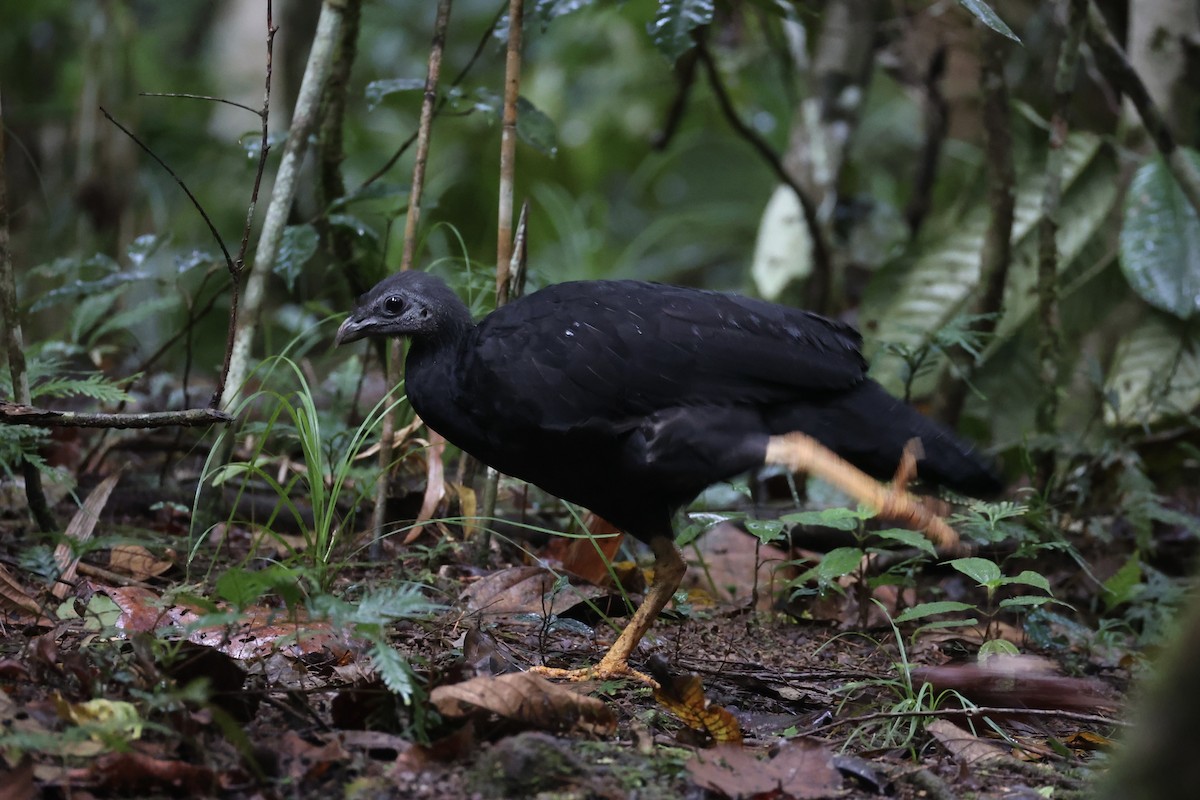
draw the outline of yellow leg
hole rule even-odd
[[[628,660],[645,634],[677,590],[686,571],[686,565],[673,541],[667,537],[657,537],[650,542],[655,554],[654,576],[643,602],[637,609],[621,634],[598,664],[592,667],[572,670],[536,666],[529,671],[543,675],[578,680],[621,678],[632,678],[658,688],[658,683],[651,677],[630,667]]]
[[[915,451],[907,449],[892,485],[882,484],[867,475],[812,438],[801,432],[770,437],[764,463],[782,465],[795,472],[805,472],[820,478],[838,487],[864,504],[874,508],[880,516],[907,524],[924,533],[936,546],[949,550],[958,548],[959,536],[947,523],[904,489],[904,484],[911,475],[916,456]]]

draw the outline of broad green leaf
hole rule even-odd
[[[82,341],[85,334],[99,324],[100,320],[112,313],[125,289],[121,287],[107,291],[98,292],[83,297],[74,305],[70,318],[70,337],[72,342],[78,343]]]
[[[38,265],[30,271],[36,276],[56,280],[61,280],[65,278],[91,278],[108,275],[119,272],[121,266],[111,257],[102,253],[98,253],[85,257],[67,257],[57,258],[52,261]]]
[[[987,27],[1018,43],[1021,43],[1019,38],[984,0],[959,0],[959,3]]]
[[[781,536],[784,524],[781,520],[746,520],[744,524],[747,531],[758,539],[764,544],[776,540]]]
[[[941,614],[975,611],[976,607],[966,603],[955,601],[937,601],[918,604],[906,609],[894,618],[894,622],[898,624]]]
[[[558,17],[573,13],[595,4],[595,0],[538,0],[535,4],[535,10],[544,25]]]
[[[949,619],[932,621],[920,626],[913,634],[916,637],[928,631],[955,628],[962,628],[974,626],[978,624],[978,618],[965,618],[961,619]]]
[[[347,206],[355,203],[382,200],[390,201],[399,200],[407,202],[410,191],[410,185],[386,181],[375,181],[335,200],[330,203],[329,210],[331,212],[342,210]]]
[[[692,31],[712,22],[714,5],[713,0],[660,0],[655,20],[650,29],[650,34],[657,47],[672,63],[693,47]]]
[[[517,132],[520,140],[544,153],[552,157],[557,154],[557,129],[553,121],[544,113],[524,97],[518,97],[517,108]]]
[[[357,216],[348,214],[331,214],[328,218],[329,225],[347,228],[353,232],[357,237],[370,239],[374,243],[378,243],[379,235],[375,228]]]
[[[864,555],[861,549],[854,547],[844,547],[830,550],[822,559],[815,569],[816,575],[825,580],[833,580],[853,572],[860,564]]]
[[[942,220],[941,228],[949,231],[939,239],[924,243],[911,263],[887,266],[872,283],[862,307],[862,326],[875,332],[869,343],[876,352],[883,341],[899,348],[915,349],[928,345],[933,334],[965,311],[979,283],[980,256],[990,216],[985,195],[981,191],[959,220]],[[1063,150],[1063,197],[1059,215],[1058,249],[1060,271],[1069,269],[1088,243],[1101,231],[1118,196],[1115,165],[1095,135],[1080,133],[1069,136]],[[1042,196],[1045,184],[1044,158],[1022,164],[1019,169],[1013,230],[1014,250],[1004,302],[1005,313],[998,323],[996,337],[984,353],[985,358],[1016,332],[1036,308],[1037,226],[1042,218]],[[895,393],[903,386],[905,365],[895,354],[871,352],[872,375]],[[937,353],[914,387],[918,397],[932,389],[945,362]]]
[[[398,78],[371,81],[364,90],[368,105],[368,111],[374,110],[382,101],[392,94],[416,91],[423,91],[425,86],[425,80],[417,78]]]
[[[977,659],[981,662],[986,661],[989,657],[999,655],[1008,655],[1012,656],[1019,655],[1019,651],[1015,644],[1003,639],[992,639],[983,643],[977,655]]]
[[[73,280],[45,293],[31,305],[30,311],[38,311],[60,303],[94,295],[98,293],[116,289],[126,289],[130,283],[151,277],[147,272],[116,272],[94,280]]]
[[[1157,156],[1139,168],[1126,195],[1125,215],[1120,237],[1120,263],[1130,286],[1148,303],[1181,319],[1189,319],[1200,310],[1200,221],[1162,159]],[[1200,169],[1200,153],[1184,148],[1184,154]]]
[[[860,525],[862,521],[871,517],[874,512],[857,510],[844,507],[833,507],[817,511],[811,511],[799,512],[785,515],[779,519],[785,523],[812,526],[818,526],[847,531],[856,530]]]
[[[768,300],[777,300],[788,285],[808,277],[812,270],[812,242],[799,200],[791,187],[779,184],[770,198],[760,220],[751,271],[755,286],[761,296]]]
[[[1031,570],[1024,570],[1018,575],[1011,577],[1006,577],[1001,580],[1001,585],[1008,585],[1017,584],[1033,586],[1043,590],[1048,594],[1052,593],[1050,586],[1046,578],[1042,575]]]
[[[894,528],[876,532],[873,535],[885,540],[900,542],[904,545],[918,549],[932,556],[936,556],[936,548],[923,534],[910,530]]]
[[[1200,404],[1200,354],[1194,341],[1183,329],[1183,323],[1157,312],[1150,312],[1119,344],[1106,382],[1105,393],[1109,401],[1104,410],[1105,422],[1111,426],[1140,426],[1187,414]]]
[[[142,267],[145,260],[158,250],[166,238],[153,234],[145,234],[136,238],[127,248],[126,253],[130,263],[135,267]]]
[[[179,296],[172,294],[166,294],[162,296],[150,298],[134,304],[130,307],[118,313],[111,315],[91,331],[87,343],[89,347],[95,344],[100,338],[109,333],[123,330],[132,334],[131,329],[135,326],[155,316],[179,305]]]
[[[1139,554],[1135,553],[1129,557],[1121,568],[1104,582],[1103,586],[1105,591],[1104,600],[1106,609],[1110,610],[1132,599],[1142,579],[1142,566]]]
[[[235,607],[240,608],[246,607],[262,596],[269,586],[269,582],[258,572],[235,567],[223,572],[216,580],[215,587],[218,596],[230,603]]]
[[[174,264],[177,273],[182,275],[194,269],[211,265],[224,263],[223,256],[214,253],[198,250],[194,250],[185,254],[179,254],[174,257]]]
[[[1001,609],[1007,608],[1039,606],[1058,602],[1053,597],[1022,595],[1004,599],[998,604]]]
[[[249,160],[257,161],[260,157],[262,142],[261,129],[244,133],[239,140],[239,144]],[[287,131],[273,131],[268,134],[267,145],[269,151],[278,154],[287,138]]]
[[[304,266],[316,253],[319,241],[319,237],[315,228],[309,224],[287,226],[284,230],[273,272],[284,279],[289,292],[294,289],[294,285]]]
[[[991,560],[979,557],[966,557],[952,560],[948,562],[949,566],[975,580],[982,586],[993,588],[998,585],[1003,576],[999,566]]]
[[[517,102],[517,132],[519,140],[550,156],[557,155],[557,130],[552,120],[525,97],[519,96]],[[492,115],[498,123],[503,117],[503,99],[501,95],[486,88],[478,88],[468,95],[450,93],[451,107],[457,110],[467,112],[477,112]]]

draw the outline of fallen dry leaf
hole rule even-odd
[[[1003,760],[1009,758],[1009,748],[992,741],[981,739],[965,729],[947,720],[941,719],[930,722],[925,729],[960,763],[968,766],[982,764],[991,761]]]
[[[551,541],[551,546],[563,542],[567,543],[561,558],[563,569],[592,584],[603,586],[610,582],[609,568],[614,560],[624,536],[622,532],[601,517],[589,513],[584,520],[584,525],[592,536],[567,539],[556,538]]]
[[[110,550],[109,569],[143,581],[148,578],[160,576],[175,565],[170,561],[158,559],[147,548],[137,545],[117,545]]]
[[[106,478],[97,485],[70,521],[64,533],[65,541],[57,546],[54,553],[54,559],[59,568],[59,577],[52,589],[53,596],[60,600],[65,598],[75,579],[79,558],[74,554],[82,550],[77,546],[91,538],[100,515],[120,477],[119,472]]]
[[[559,731],[577,730],[597,735],[608,735],[616,730],[616,720],[611,710],[601,701],[546,680],[532,673],[522,672],[495,676],[482,676],[460,683],[436,687],[429,697],[438,712],[448,717],[467,717],[481,710],[494,713],[506,719],[544,730]]]
[[[439,503],[445,495],[444,461],[445,439],[431,429],[429,438],[430,444],[426,451],[427,473],[426,487],[421,507],[418,514],[417,523],[409,532],[403,541],[403,545],[410,545],[421,535],[427,522],[432,519]]]
[[[218,786],[217,776],[212,770],[177,760],[162,759],[136,752],[129,752],[102,757],[94,765],[92,772],[102,788],[124,793],[128,796],[137,794],[144,795],[166,791],[187,795],[210,795]]]
[[[96,586],[96,591],[106,595],[122,610],[115,627],[130,633],[148,632],[168,627],[180,629],[178,633],[192,643],[215,648],[238,660],[268,656],[276,652],[297,656],[329,649],[344,649],[345,637],[335,632],[328,621],[309,619],[298,613],[271,607],[253,607],[242,611],[236,624],[223,623],[201,626],[200,621],[208,612],[200,607],[182,603],[169,603],[150,590],[137,587],[118,587]]]
[[[44,616],[38,603],[31,592],[2,564],[0,564],[0,608],[7,612],[4,617],[12,624],[23,622],[27,615],[32,616],[42,624],[53,625],[54,621]]]
[[[303,786],[305,781],[317,780],[338,762],[347,761],[350,757],[337,736],[327,736],[322,744],[311,744],[294,731],[289,730],[280,739],[275,750],[286,773],[299,786]]]
[[[778,800],[813,800],[843,795],[841,775],[833,764],[833,752],[823,744],[808,740],[792,740],[784,743],[771,757],[763,759],[754,751],[738,747],[724,746],[698,751],[686,767],[694,783],[701,788],[731,799],[766,797]]]
[[[475,582],[461,595],[460,600],[468,612],[491,615],[514,614],[561,615],[582,602],[608,596],[608,591],[590,584],[572,585],[557,588],[558,576],[543,567],[523,566],[497,571]]]
[[[0,800],[33,800],[41,795],[34,782],[34,762],[26,755],[15,767],[8,769],[0,761]]]

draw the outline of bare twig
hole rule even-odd
[[[523,9],[524,0],[509,0],[509,35],[506,54],[504,99],[501,130],[496,277],[496,296],[497,306],[503,305],[508,300],[508,277],[512,252],[513,203],[517,133],[517,110],[521,65]]]
[[[923,105],[925,125],[924,140],[918,163],[912,193],[905,214],[911,235],[915,238],[932,204],[932,195],[941,151],[947,135],[949,119],[949,107],[940,84],[945,72],[947,56],[946,47],[941,45],[932,56],[923,81]]]
[[[162,97],[171,98],[194,99],[226,104],[235,107],[248,111],[256,115],[261,117],[263,114],[262,110],[253,108],[244,104],[224,98],[190,93],[164,92],[140,92],[138,96],[149,97]]]
[[[1200,171],[1186,154],[1178,148],[1166,120],[1151,97],[1144,83],[1125,55],[1094,0],[1088,0],[1088,28],[1089,40],[1096,52],[1097,61],[1106,78],[1128,97],[1136,109],[1148,133],[1165,160],[1170,171],[1194,210],[1200,215]]]
[[[318,195],[321,212],[314,222],[334,262],[341,265],[349,286],[355,296],[365,292],[370,285],[355,259],[355,236],[347,227],[330,224],[329,213],[335,202],[342,200],[346,197],[345,181],[342,168],[345,157],[344,131],[350,81],[357,54],[357,46],[360,28],[362,0],[348,0],[345,9],[345,17],[331,73],[325,87],[321,104],[321,121],[317,144]]]
[[[1003,70],[1007,39],[995,35],[982,25],[977,25],[982,50],[981,79],[983,90],[983,127],[991,216],[980,256],[980,281],[982,289],[971,313],[977,317],[974,329],[985,335],[993,332],[999,318],[1011,257],[1011,241],[1015,207],[1015,169],[1013,160],[1009,97]],[[956,426],[966,399],[973,358],[961,347],[951,353],[954,367],[947,371],[937,394],[937,415],[952,428]]]
[[[231,422],[233,418],[224,412],[209,408],[201,408],[176,411],[113,414],[105,413],[67,412],[44,409],[27,405],[0,402],[0,423],[54,427],[140,429],[178,426],[193,427]]]
[[[406,216],[404,240],[400,269],[409,270],[413,266],[418,225],[434,110],[451,8],[451,0],[439,0],[437,8],[417,137],[417,144],[410,197]],[[381,545],[384,534],[386,503],[388,494],[394,427],[394,416],[389,414],[384,417],[379,459],[380,477],[376,487],[372,524],[375,535],[372,544],[372,552],[376,552]],[[445,486],[441,459],[444,448],[439,435],[430,430],[431,446],[428,450],[426,491],[417,523],[430,519]],[[402,378],[403,366],[400,357],[400,341],[392,340],[387,346],[386,385],[397,385]]]
[[[14,398],[20,403],[30,403],[31,396],[24,356],[23,334],[18,315],[18,306],[14,271],[9,242],[9,214],[7,202],[7,180],[4,139],[5,129],[2,98],[0,98],[0,313],[5,321],[4,334]],[[22,457],[22,470],[25,481],[26,498],[39,528],[46,533],[53,530],[58,526],[49,509],[42,487],[40,474],[35,464]]]
[[[725,88],[716,65],[702,35],[696,34],[697,53],[705,68],[709,83],[720,108],[728,123],[740,137],[747,141],[771,168],[781,182],[791,188],[799,201],[812,244],[813,274],[828,274],[832,268],[830,247],[820,224],[816,207],[799,183],[785,167],[778,153],[755,131],[742,120]]]
[[[516,145],[517,139],[517,103],[519,92],[523,14],[523,0],[510,0],[508,12],[509,20],[509,35],[506,54],[504,103],[502,119],[499,180],[496,279],[496,307],[504,305],[509,300],[509,277],[513,246],[512,227]],[[494,517],[499,478],[499,472],[489,466],[487,470],[481,513],[486,520]],[[490,535],[485,532],[480,549],[480,558],[486,557]]]
[[[280,163],[254,256],[254,269],[249,271],[241,308],[234,307],[238,317],[233,327],[232,346],[227,349],[228,370],[222,370],[225,377],[219,407],[230,408],[236,405],[249,368],[251,342],[258,323],[268,278],[272,272],[296,190],[301,166],[310,135],[318,123],[321,93],[330,69],[343,19],[343,3],[336,0],[325,0],[322,5],[312,46],[298,95],[289,134]],[[253,197],[257,198],[257,181]],[[253,214],[254,202],[248,216]]]
[[[504,14],[505,6],[501,5],[489,26],[482,35],[471,58],[449,85],[452,88],[459,86],[482,55],[490,41],[496,28]],[[359,191],[382,177],[390,170],[417,139],[418,132],[414,131],[397,149],[381,167],[360,185]],[[444,94],[439,101],[433,113],[435,118],[443,111],[448,102],[448,97]]]
[[[668,109],[662,130],[654,136],[650,146],[655,150],[664,151],[673,139],[684,117],[695,80],[697,61],[697,51],[693,49],[683,54],[676,63],[674,69],[676,80],[676,92]]]
[[[201,204],[185,183],[171,167],[133,133],[113,117],[102,105],[100,110],[104,117],[121,131],[166,171],[175,181],[191,202],[205,223],[221,250],[229,266],[233,268],[234,262],[218,230]]]
[[[1083,28],[1086,23],[1086,0],[1067,0],[1063,4],[1066,15],[1066,29],[1062,38],[1056,72],[1046,167],[1046,184],[1043,194],[1039,226],[1037,283],[1038,291],[1038,317],[1041,330],[1038,354],[1043,393],[1037,412],[1037,430],[1047,436],[1054,431],[1058,409],[1060,388],[1059,382],[1062,342],[1059,326],[1058,254],[1057,239],[1061,201],[1064,158],[1063,148],[1068,134],[1067,114],[1080,54]],[[1055,468],[1055,450],[1047,446],[1038,457],[1036,483],[1044,489],[1050,480]]]

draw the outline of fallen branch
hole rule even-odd
[[[231,422],[234,418],[225,412],[210,408],[199,408],[176,411],[133,413],[95,413],[58,411],[14,403],[0,402],[0,423],[47,427],[142,429],[180,426],[185,427],[197,427]]]

